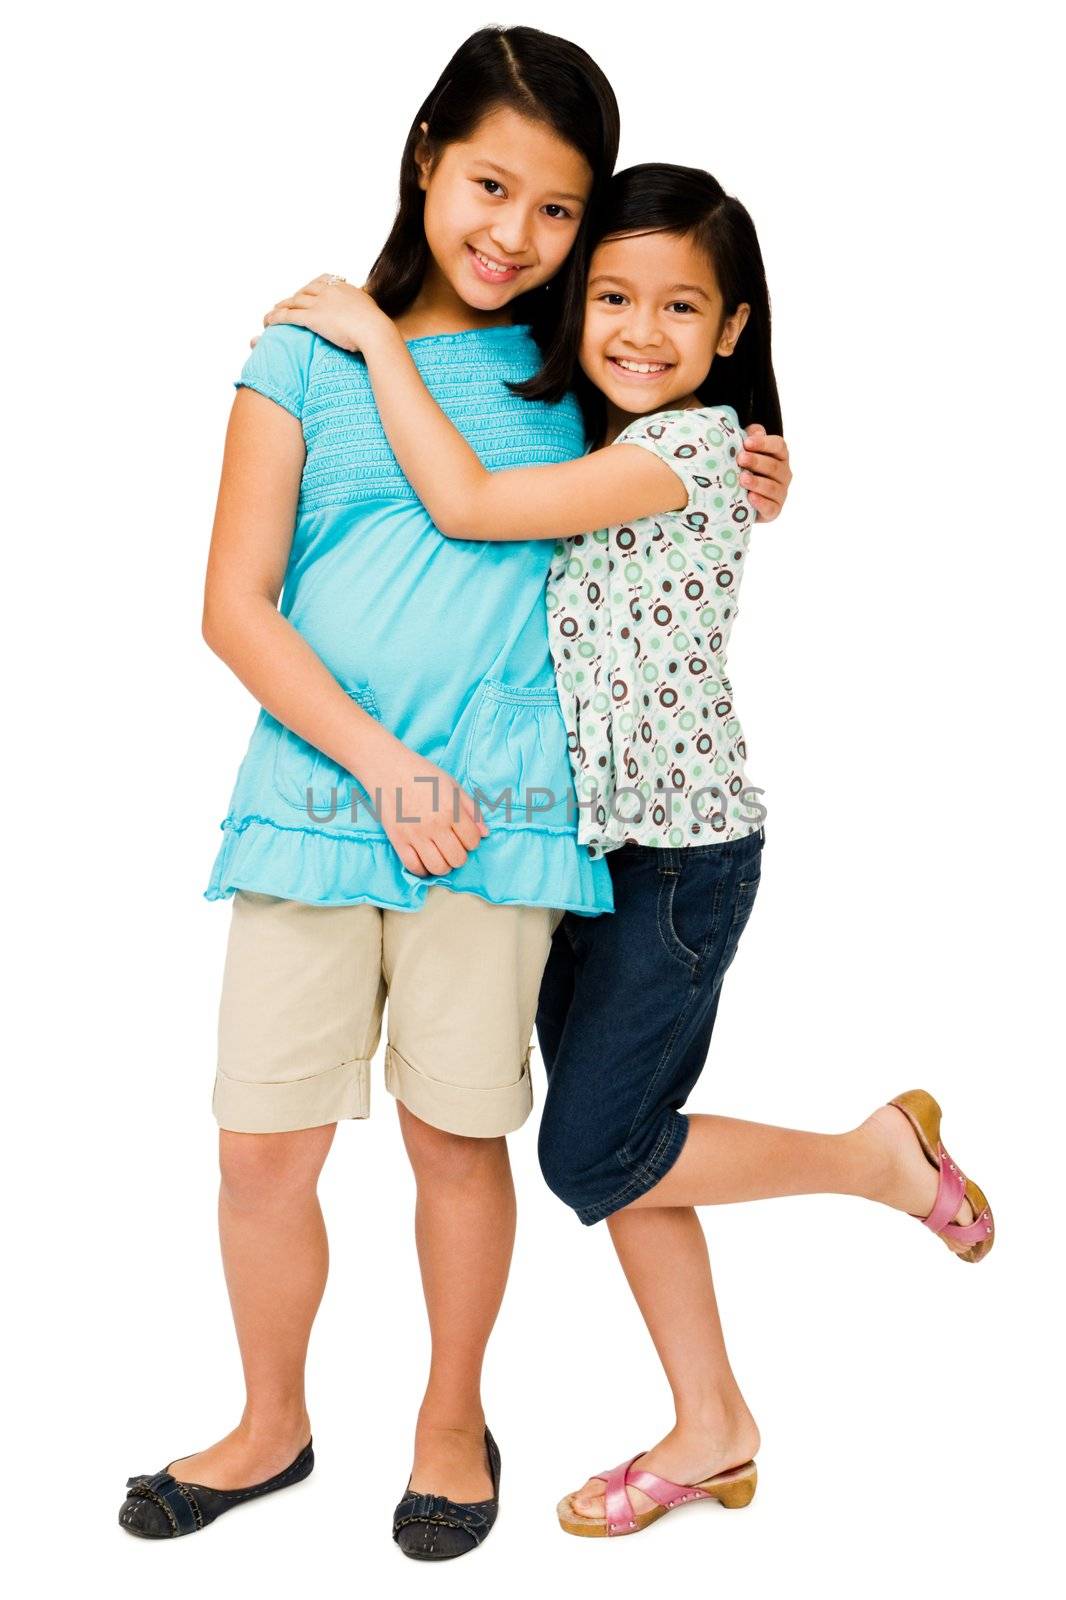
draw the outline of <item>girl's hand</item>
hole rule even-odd
[[[264,326],[281,323],[295,324],[307,328],[340,348],[353,352],[363,351],[366,341],[385,323],[391,327],[390,320],[363,289],[324,273],[289,298],[281,301],[263,317]]]
[[[744,448],[738,455],[738,463],[742,467],[741,482],[748,492],[748,498],[762,521],[774,520],[779,514],[785,502],[792,477],[787,445],[783,437],[767,435],[761,424],[752,424],[745,431]]]
[[[391,736],[371,747],[360,762],[358,776],[377,811],[380,793],[380,818],[384,829],[406,869],[419,876],[442,875],[462,865],[490,830],[473,798],[447,772]]]

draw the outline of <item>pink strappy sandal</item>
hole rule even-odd
[[[925,1091],[914,1089],[888,1102],[902,1111],[915,1131],[924,1153],[939,1174],[938,1190],[932,1209],[926,1217],[917,1219],[943,1240],[961,1260],[975,1264],[988,1254],[994,1241],[994,1222],[985,1194],[952,1161],[940,1139],[941,1110],[935,1099]],[[952,1221],[965,1198],[973,1210],[973,1221],[964,1225]],[[969,1245],[968,1249],[958,1250],[957,1245]]]
[[[560,1525],[566,1533],[588,1537],[620,1536],[640,1531],[680,1504],[699,1499],[712,1499],[731,1509],[747,1506],[754,1496],[757,1479],[755,1462],[751,1461],[693,1485],[676,1484],[644,1469],[631,1470],[642,1451],[608,1472],[593,1475],[605,1483],[605,1519],[586,1517],[575,1511],[569,1494],[556,1507]],[[638,1489],[655,1501],[655,1505],[642,1512],[635,1511],[627,1491],[628,1487]]]

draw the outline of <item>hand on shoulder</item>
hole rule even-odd
[[[393,329],[392,322],[363,288],[351,284],[333,274],[321,274],[289,297],[278,302],[263,318],[264,327],[282,324],[293,324],[310,330],[339,348],[354,352],[363,350],[368,340],[385,329]]]

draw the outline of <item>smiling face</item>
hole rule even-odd
[[[580,360],[585,375],[607,398],[612,419],[699,404],[695,391],[704,385],[715,355],[730,355],[750,312],[745,303],[727,318],[711,261],[689,236],[658,232],[609,236],[595,249],[590,266]]]
[[[425,231],[432,259],[425,286],[434,297],[449,289],[466,305],[487,313],[500,309],[516,296],[547,282],[559,269],[574,242],[592,184],[592,172],[583,156],[543,123],[526,119],[506,106],[486,115],[467,140],[447,144],[433,164],[427,156],[419,161],[419,183],[425,194]]]

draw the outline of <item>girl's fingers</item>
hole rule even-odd
[[[273,323],[293,321],[288,317],[283,313],[295,311],[304,311],[315,308],[323,287],[330,287],[325,284],[325,273],[304,286],[294,294],[277,302],[263,319],[264,327]]]
[[[748,499],[763,520],[769,520],[780,512],[787,498],[788,488],[787,483],[780,483],[764,477],[755,479],[753,483],[748,489]]]
[[[477,831],[479,837],[487,837],[491,829],[480,814],[474,799],[464,790],[459,788],[461,811]]]
[[[741,473],[741,481],[749,491],[774,500],[783,502],[787,493],[787,479],[770,474],[751,471]]]
[[[459,819],[454,823],[452,830],[463,846],[468,851],[474,850],[488,831],[477,819],[461,808]]]
[[[412,846],[411,845],[396,846],[398,854],[404,866],[410,871],[419,876],[426,876],[426,870],[416,850]]]
[[[751,446],[746,446],[738,453],[738,460],[744,463],[753,460],[762,460],[775,463],[786,468],[788,464],[788,448],[784,439],[778,436],[767,436],[753,440]]]
[[[268,325],[273,322],[292,321],[292,313],[305,312],[314,308],[314,299],[301,293],[289,300],[278,302],[276,306],[263,317],[264,326]]]
[[[308,289],[304,288],[291,295],[280,300],[270,309],[275,310],[290,309],[307,305],[313,303],[315,296],[313,292]]]
[[[417,850],[428,872],[433,875],[444,875],[452,869],[434,841],[427,839],[419,840]]]
[[[748,430],[753,448],[746,448],[738,454],[738,463],[742,468],[740,482],[748,492],[749,500],[763,520],[774,520],[784,504],[792,477],[787,444],[783,437],[767,435],[760,425],[755,424]]]
[[[753,484],[760,488],[764,483],[774,483],[785,484],[790,478],[791,474],[787,463],[780,462],[776,458],[760,454],[745,454],[748,459],[742,460],[738,456],[738,463],[742,465],[741,482],[747,485]]]
[[[438,848],[448,864],[448,869],[452,870],[466,864],[468,853],[454,827],[436,841]]]
[[[743,447],[768,453],[788,456],[788,446],[782,435],[768,435],[763,425],[754,423],[744,430]]]
[[[749,490],[748,499],[763,522],[774,520],[780,513],[783,503]]]

